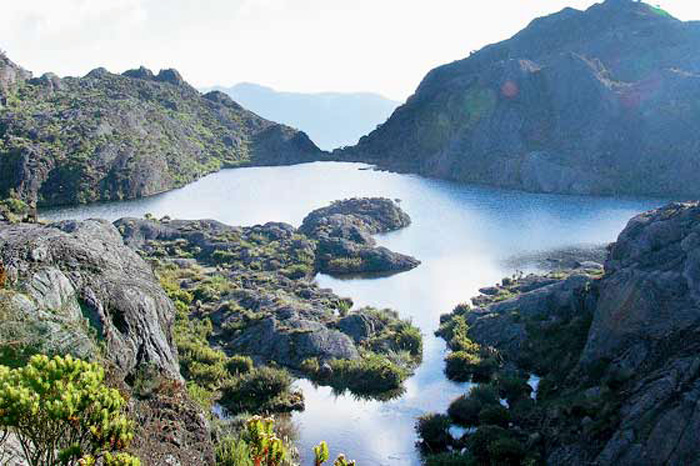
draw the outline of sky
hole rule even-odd
[[[462,58],[485,45],[508,38],[524,27],[534,18],[558,11],[567,6],[584,9],[597,2],[590,0],[352,0],[2,0],[0,47],[14,61],[38,75],[51,70],[60,76],[80,76],[99,66],[116,73],[143,65],[156,71],[162,68],[177,68],[188,82],[197,87],[252,82],[287,91],[310,92],[375,92],[402,102],[412,93],[428,71],[436,66]],[[682,20],[700,20],[700,2],[696,0],[658,0],[653,2]]]

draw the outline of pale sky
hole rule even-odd
[[[534,18],[558,11],[567,6],[583,9],[597,2],[591,0],[341,0],[0,0],[0,46],[13,60],[38,75],[50,70],[62,76],[83,75],[100,65],[115,73],[143,65],[155,70],[168,67],[177,68],[193,86],[229,85],[246,81],[270,86],[279,90],[309,92],[332,91],[371,91],[402,101],[411,94],[427,72],[436,66],[462,58],[485,45],[510,37]],[[700,20],[700,0],[659,0],[655,3],[682,20]]]

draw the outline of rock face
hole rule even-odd
[[[582,360],[586,365],[602,360],[626,374],[631,374],[620,411],[620,424],[597,458],[602,464],[632,465],[641,463],[652,464],[698,464],[697,445],[700,438],[700,363],[697,356],[700,349],[700,287],[698,281],[700,262],[700,205],[694,204],[675,204],[633,218],[612,248],[606,267],[606,276],[600,285],[598,305]]]
[[[337,158],[375,163],[382,167],[474,183],[486,184],[539,192],[594,194],[635,194],[696,197],[700,192],[697,176],[700,159],[697,152],[700,92],[700,25],[695,22],[684,23],[647,4],[630,0],[609,0],[581,12],[570,8],[535,21],[511,39],[484,48],[465,59],[432,70],[406,104],[398,108],[387,122],[361,140],[357,146],[334,153]]]
[[[17,86],[27,80],[31,79],[31,74],[14,63],[0,50],[0,110],[7,104],[7,99]]]
[[[495,303],[494,293],[473,300],[481,308],[459,311],[469,325],[469,337],[480,344],[496,348],[505,359],[542,375],[542,417],[536,428],[544,435],[544,456],[549,464],[585,465],[698,464],[697,445],[700,440],[700,326],[700,291],[698,280],[700,265],[700,205],[696,203],[672,205],[634,217],[611,247],[603,276],[593,265],[584,273],[569,273],[566,278],[532,277],[508,282],[508,290],[516,296]]]
[[[512,291],[519,294],[513,298],[491,303],[493,298],[482,299],[478,297],[473,300],[475,304],[486,306],[475,309],[467,315],[467,322],[470,327],[470,335],[481,344],[495,347],[510,360],[518,360],[530,337],[528,330],[532,322],[541,319],[568,320],[586,312],[586,305],[591,304],[583,297],[593,278],[582,270],[573,273],[565,279],[556,279],[534,275],[526,277],[513,284]]]
[[[410,270],[418,266],[421,262],[412,257],[393,252],[383,247],[377,247],[376,242],[371,235],[393,231],[410,226],[410,217],[391,200],[383,198],[361,198],[334,202],[331,206],[315,210],[304,219],[300,231],[318,241],[317,258],[317,268],[322,272],[330,274],[387,273],[393,273]]]
[[[4,225],[0,230],[0,260],[6,272],[9,284],[18,287],[18,293],[5,293],[5,311],[1,333],[4,341],[21,340],[25,336],[32,339],[28,344],[43,352],[73,353],[77,356],[91,359],[99,353],[98,343],[105,343],[104,356],[128,375],[135,375],[139,368],[149,365],[155,366],[169,377],[179,380],[179,367],[170,331],[174,314],[173,306],[159,285],[147,264],[125,246],[117,230],[107,222],[91,220],[83,222],[62,222],[45,226],[33,224]]]
[[[244,109],[220,91],[203,95],[187,84],[176,70],[163,70],[156,75],[144,67],[118,75],[99,68],[80,78],[60,78],[49,74],[28,81],[29,74],[1,55],[0,60],[0,103],[0,137],[0,197],[6,197],[12,189],[25,201],[36,201],[42,206],[142,197],[178,187],[225,167],[297,163],[317,159],[322,152],[302,133],[266,120]],[[6,99],[11,89],[12,101]]]
[[[106,221],[90,220],[82,222],[68,221],[46,225],[0,222],[0,347],[5,362],[21,363],[22,358],[34,353],[71,354],[87,360],[98,360],[107,367],[110,384],[118,387],[122,393],[129,393],[128,412],[136,422],[136,438],[129,449],[146,464],[213,464],[213,451],[207,421],[199,407],[189,400],[181,377],[176,350],[173,343],[172,328],[175,311],[172,303],[156,279],[149,265],[125,245],[117,229]],[[156,387],[146,398],[131,391],[138,384]],[[11,448],[0,449],[0,455],[18,456]]]

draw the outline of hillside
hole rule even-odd
[[[354,145],[363,136],[385,121],[399,104],[380,95],[369,93],[309,93],[279,92],[271,88],[249,83],[241,83],[228,88],[220,87],[213,88],[229,94],[235,101],[266,118],[286,124],[306,132],[313,141],[324,150],[330,150],[340,147]]]
[[[633,0],[609,0],[581,12],[570,8],[537,20],[510,39],[484,48],[465,59],[431,70],[407,103],[399,108],[386,123],[361,140],[357,146],[335,154],[339,158],[372,162],[386,168],[475,183],[542,192],[616,195],[620,194],[691,197],[700,194],[697,175],[700,164],[700,136],[696,129],[700,121],[700,23],[679,21],[661,10]]]
[[[59,78],[51,73],[32,80],[31,75],[1,54],[0,59],[0,197],[7,196],[12,189],[22,198],[43,205],[56,205],[141,197],[176,188],[225,167],[291,163],[314,159],[321,152],[304,133],[264,119],[245,109],[221,92],[210,92],[203,95],[185,82],[176,70],[163,70],[156,75],[144,68],[128,71],[120,76],[99,68],[80,78]]]

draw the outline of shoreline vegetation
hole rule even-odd
[[[453,400],[445,414],[428,413],[419,418],[416,427],[427,465],[460,464],[542,464],[545,460],[545,439],[539,425],[546,411],[559,404],[565,406],[569,401],[557,391],[577,362],[576,355],[583,350],[592,320],[592,314],[577,312],[575,300],[563,300],[561,307],[552,312],[544,303],[554,294],[576,294],[593,280],[599,280],[604,274],[602,264],[584,260],[574,269],[559,269],[542,274],[516,275],[505,278],[495,286],[482,288],[479,295],[472,299],[472,304],[460,304],[449,314],[443,315],[436,335],[444,339],[450,352],[445,359],[445,374],[450,380],[472,383],[466,393]],[[457,437],[451,435],[455,426],[462,429]],[[589,410],[598,408],[590,405]]]
[[[41,224],[24,217],[28,206],[14,201],[2,203],[0,234],[0,308],[3,376],[32,362],[36,355],[83,358],[104,365],[104,385],[119,391],[125,402],[118,405],[133,423],[134,433],[124,453],[149,461],[171,457],[207,464],[239,464],[241,456],[268,465],[295,464],[294,438],[283,414],[303,408],[303,395],[292,389],[293,375],[360,396],[384,400],[400,394],[402,384],[420,362],[423,347],[420,331],[394,311],[353,307],[352,301],[317,287],[311,279],[327,259],[319,260],[320,241],[346,245],[344,254],[375,248],[370,235],[409,224],[396,204],[386,199],[349,199],[315,211],[301,229],[277,223],[240,228],[209,221],[123,219],[112,224],[98,220]],[[638,425],[641,406],[653,406],[648,434],[674,436],[674,430],[654,430],[670,416],[687,416],[675,395],[678,390],[692,397],[694,374],[694,275],[700,212],[697,203],[674,204],[636,216],[609,248],[605,264],[567,258],[573,266],[541,274],[510,276],[442,317],[437,335],[446,341],[445,373],[451,380],[472,382],[469,389],[451,403],[445,414],[426,413],[415,423],[426,465],[537,464],[569,458],[584,461],[629,455],[630,445],[619,440],[621,430]],[[659,393],[655,380],[671,380],[680,369],[689,383]],[[639,439],[648,455],[658,454],[652,436]],[[314,450],[319,462],[325,461],[327,445]],[[651,309],[663,309],[665,317],[646,317]],[[4,395],[0,400],[38,399]],[[691,454],[685,442],[676,455]],[[3,435],[3,442],[16,443],[14,436]],[[227,416],[214,415],[225,407]]]

